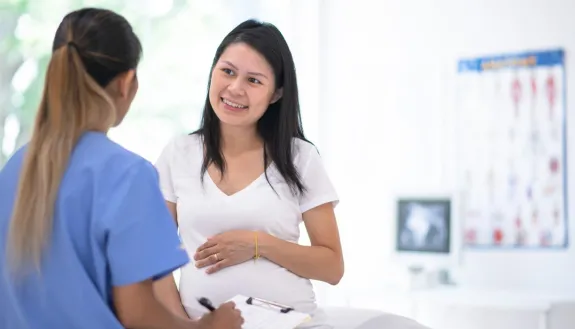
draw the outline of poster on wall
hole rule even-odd
[[[464,246],[468,248],[565,248],[568,244],[567,184],[566,91],[564,51],[560,50],[539,51],[460,60],[458,64],[457,93],[457,140],[458,182],[461,193],[461,211]]]

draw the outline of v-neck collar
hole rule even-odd
[[[259,183],[259,181],[265,177],[265,171],[261,174],[250,183],[243,188],[239,190],[232,194],[227,194],[223,191],[220,188],[214,181],[209,173],[206,170],[206,175],[209,181],[209,182],[212,186],[217,192],[218,193],[227,198],[235,197],[236,196],[243,193],[247,192]]]

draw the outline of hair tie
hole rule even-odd
[[[67,41],[67,47],[71,48],[75,48],[78,52],[79,50],[79,48],[77,44],[73,41],[69,41],[68,43]]]

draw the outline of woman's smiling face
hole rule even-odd
[[[281,90],[276,90],[275,83],[275,75],[272,68],[263,56],[245,43],[231,43],[222,54],[213,69],[211,79],[209,94],[209,99],[214,112],[223,124],[235,126],[246,126],[255,125],[260,118],[264,115],[270,104],[276,102],[281,96]]]

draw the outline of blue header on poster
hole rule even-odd
[[[458,62],[458,71],[460,72],[473,71],[478,72],[510,68],[564,65],[564,50],[558,49],[559,50],[543,51],[536,51],[513,54],[486,57],[471,59],[465,59]]]

